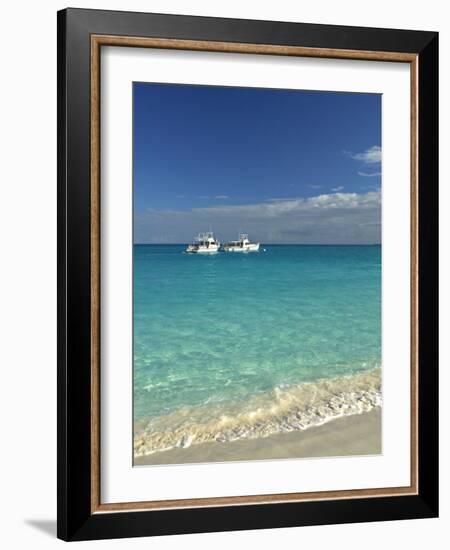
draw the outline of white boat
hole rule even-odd
[[[186,252],[190,253],[207,254],[214,254],[218,252],[220,248],[220,242],[214,238],[213,232],[200,233],[197,238],[195,243],[191,244],[187,247]]]
[[[223,246],[224,251],[229,252],[259,252],[260,243],[251,243],[249,239],[247,234],[239,234],[239,240],[226,243]]]

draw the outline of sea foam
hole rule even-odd
[[[376,368],[371,370],[352,375],[314,381],[286,387],[275,387],[270,391],[260,393],[245,401],[201,405],[193,407],[185,407],[174,412],[139,423],[139,429],[135,429],[134,446],[134,455],[138,457],[177,447],[186,447],[207,442],[224,442],[247,438],[261,438],[280,433],[307,429],[343,416],[363,413],[382,405],[381,380],[381,368]]]

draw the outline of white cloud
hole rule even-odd
[[[380,243],[381,195],[379,189],[362,194],[337,192],[306,198],[296,198],[241,205],[232,205],[226,204],[188,209],[151,209],[135,215],[135,228],[136,242],[185,242],[210,226],[220,239],[225,240],[234,238],[239,228],[249,233],[252,239],[265,243]]]
[[[344,188],[343,186],[340,186],[330,189],[334,192],[338,192],[343,190]]]
[[[271,203],[272,202],[277,202],[290,201],[301,200],[301,197],[300,199],[297,197],[286,197],[278,198],[274,197],[276,198],[269,198],[264,201],[265,202]]]
[[[358,175],[365,177],[372,177],[381,176],[381,172],[374,172],[370,173],[359,171],[358,170]]]
[[[229,196],[227,195],[217,195],[213,198],[220,200],[225,200],[229,198]]]
[[[381,162],[382,156],[382,150],[380,146],[374,145],[363,152],[357,153],[345,152],[353,159],[362,162],[365,164],[377,164]]]

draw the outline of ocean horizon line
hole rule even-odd
[[[327,246],[325,247],[338,246],[382,246],[382,243],[265,243],[261,242],[260,245],[263,246]],[[138,242],[134,242],[133,245],[142,246],[186,246],[190,244],[189,242],[166,243]]]

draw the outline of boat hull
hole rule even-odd
[[[194,254],[208,255],[209,254],[215,254],[219,252],[219,247],[215,247],[203,248],[202,247],[196,248],[188,248],[186,251],[187,253]]]
[[[224,248],[225,252],[236,252],[240,253],[253,252],[258,252],[260,247],[260,243],[256,244],[245,245],[242,247],[232,247],[234,246]]]

